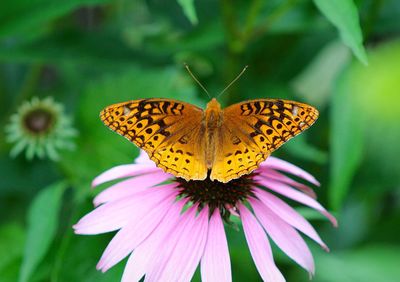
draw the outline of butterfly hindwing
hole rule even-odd
[[[217,143],[215,160],[212,171],[211,176],[215,179],[225,182],[251,172],[274,151],[291,138],[297,135],[312,125],[318,117],[318,111],[314,108],[306,104],[286,100],[264,99],[259,99],[235,104],[225,109],[223,115],[224,125],[222,126],[220,135],[223,139],[223,146],[219,143]],[[228,140],[230,140],[237,140],[234,142]]]
[[[152,154],[151,159],[160,167],[165,171],[179,177],[181,177],[187,180],[204,180],[207,176],[207,169],[205,159],[205,143],[204,134],[205,128],[201,126],[201,123],[197,123],[197,127],[187,126],[186,130],[182,129],[176,136],[171,138],[171,142],[162,145]]]
[[[258,167],[259,163],[264,160],[264,156],[255,144],[248,142],[248,137],[239,130],[235,130],[238,125],[230,120],[224,120],[224,123],[217,133],[218,144],[216,144],[214,160],[210,177],[213,180],[217,180],[223,182],[228,182],[228,181],[249,173]]]
[[[205,167],[204,152],[205,148],[201,144],[201,122],[203,115],[203,110],[193,105],[178,101],[167,99],[143,99],[111,105],[106,108],[101,112],[100,116],[105,125],[111,129],[129,140],[142,149],[146,151],[150,158],[160,167],[166,171],[178,176],[192,180],[194,176],[200,179],[206,178],[207,170]]]

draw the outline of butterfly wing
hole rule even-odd
[[[313,107],[306,104],[286,100],[264,99],[248,101],[232,105],[225,109],[223,115],[223,123],[218,133],[219,137],[216,146],[214,162],[212,167],[211,178],[224,182],[237,178],[252,171],[274,151],[291,138],[302,132],[308,128],[314,123],[318,116],[318,111]]]
[[[145,151],[156,164],[160,168],[167,172],[186,179],[204,179],[207,175],[207,170],[205,162],[204,129],[202,124],[203,110],[193,105],[178,101],[166,99],[144,99],[115,104],[107,107],[101,112],[100,117],[104,124],[114,131],[123,136]]]

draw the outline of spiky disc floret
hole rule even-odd
[[[254,180],[254,173],[235,179],[227,183],[220,182],[215,180],[213,181],[208,177],[204,180],[195,180],[187,181],[177,177],[175,181],[179,183],[178,189],[180,190],[180,196],[188,198],[193,203],[197,204],[201,207],[207,205],[210,209],[210,214],[212,214],[217,207],[224,219],[228,219],[230,214],[229,209],[235,207],[238,202],[247,200],[250,196],[254,197],[253,188],[256,184]]]

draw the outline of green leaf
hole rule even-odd
[[[379,47],[369,53],[370,59],[370,67],[366,68],[357,62],[352,63],[340,76],[335,87],[332,99],[331,118],[332,131],[331,136],[331,184],[329,192],[332,207],[337,210],[341,207],[352,183],[354,176],[359,168],[364,164],[363,171],[368,177],[364,184],[366,188],[375,185],[385,188],[390,187],[398,187],[400,165],[397,158],[400,154],[398,143],[400,136],[398,128],[398,120],[400,120],[400,113],[395,105],[400,104],[400,98],[398,94],[398,79],[400,75],[400,42],[396,41]]]
[[[194,4],[194,0],[177,0],[178,3],[182,8],[185,15],[192,24],[195,25],[198,23],[198,20],[195,7]]]
[[[61,182],[52,185],[40,192],[33,201],[28,213],[28,224],[27,239],[25,245],[25,250],[22,265],[20,271],[19,282],[27,282],[47,252],[52,242],[57,230],[59,213],[61,206],[61,201],[63,193],[66,187],[65,183]]]
[[[367,65],[368,63],[366,52],[362,43],[363,43],[362,32],[359,24],[359,20],[357,8],[352,0],[337,0],[333,1],[323,0],[314,0],[315,4],[324,15],[339,31],[342,41],[349,47],[350,47],[354,54],[363,64]]]
[[[363,146],[363,142],[362,137],[364,129],[362,127],[364,126],[360,119],[355,114],[355,106],[352,102],[347,88],[348,76],[348,72],[344,72],[339,79],[339,82],[335,88],[332,99],[331,120],[332,131],[331,138],[331,185],[329,191],[331,204],[332,208],[337,210],[340,208],[350,186],[355,171],[361,162]]]
[[[108,2],[111,0],[60,0],[56,1],[48,0],[38,0],[34,1],[25,0],[21,1],[0,1],[0,38],[17,33],[28,32],[26,31],[34,32],[44,24],[56,18],[66,14],[84,5],[93,5]]]

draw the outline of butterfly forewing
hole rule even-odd
[[[114,131],[123,136],[147,152],[149,156],[157,165],[167,172],[186,179],[204,179],[207,175],[207,168],[205,167],[204,128],[202,125],[203,110],[195,106],[190,104],[168,99],[145,99],[110,105],[101,112],[100,116],[105,125]]]
[[[230,106],[224,110],[223,119],[224,124],[220,133],[223,142],[217,143],[215,161],[212,169],[211,178],[224,182],[237,178],[252,171],[274,151],[291,138],[297,135],[312,125],[318,117],[318,111],[314,108],[306,104],[285,100],[263,99],[258,100],[248,101]]]

